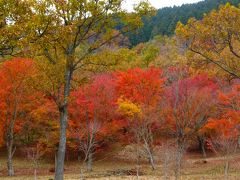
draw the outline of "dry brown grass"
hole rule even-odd
[[[223,175],[224,173],[223,169],[224,169],[223,159],[221,157],[209,158],[207,159],[207,163],[202,163],[201,159],[194,157],[196,158],[185,159],[185,164],[183,170],[183,174],[182,179],[185,180],[219,180],[224,179]],[[97,180],[113,180],[130,179],[128,180],[136,179],[136,176],[127,176],[121,175],[119,176],[113,175],[112,171],[121,170],[130,170],[136,168],[135,163],[127,161],[120,161],[116,159],[106,159],[104,160],[95,162],[93,172],[89,173],[84,172],[83,174],[86,179]],[[15,177],[10,178],[6,176],[6,159],[0,157],[0,179],[7,180],[34,180],[33,172],[34,172],[33,164],[25,159],[21,158],[14,158],[14,164],[16,173]],[[152,171],[150,167],[146,163],[142,163],[140,170],[145,175],[140,177],[141,180],[146,180],[150,179],[155,180],[159,179],[159,180],[163,179],[163,175],[162,168],[161,164],[159,163],[156,171]],[[79,180],[81,176],[80,177],[81,167],[83,170],[82,164],[78,162],[66,162],[66,166],[65,177],[66,180]],[[52,162],[45,161],[41,161],[38,173],[38,180],[46,180],[53,179],[54,175],[48,171],[53,166]],[[240,155],[237,155],[231,165],[230,179],[235,180],[240,180]],[[173,177],[170,179],[174,179]]]

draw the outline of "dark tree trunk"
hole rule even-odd
[[[54,162],[55,164],[54,169],[55,167],[54,172],[58,171],[57,170],[57,150],[55,153]]]
[[[57,157],[57,162],[56,166],[55,179],[58,180],[63,180],[64,168],[65,153],[66,149],[66,137],[67,119],[67,111],[65,106],[64,109],[61,113],[60,118],[60,137],[58,150]]]
[[[198,136],[197,139],[198,137],[199,149],[202,153],[203,157],[206,158],[205,142],[205,140],[204,136]]]
[[[55,180],[63,180],[64,178],[64,166],[66,147],[66,133],[68,122],[68,102],[70,91],[70,87],[71,83],[72,73],[71,69],[67,67],[66,69],[65,76],[64,96],[64,100],[63,104],[59,107],[60,117],[60,135],[58,151],[57,156],[57,162],[55,176]]]

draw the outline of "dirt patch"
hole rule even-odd
[[[114,176],[136,176],[138,174],[140,176],[142,176],[146,174],[142,171],[138,171],[138,173],[136,169],[127,170],[119,169],[117,170],[111,171],[107,171],[107,174]]]

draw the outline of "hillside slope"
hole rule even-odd
[[[157,35],[165,35],[169,36],[173,34],[176,26],[177,22],[180,21],[183,23],[187,22],[189,18],[194,17],[197,19],[201,19],[205,13],[207,13],[214,9],[217,9],[221,4],[225,4],[229,2],[234,5],[238,5],[240,2],[240,0],[205,0],[197,3],[191,4],[185,4],[181,6],[168,7],[164,8],[158,10],[156,16],[155,16],[150,19],[144,19],[144,27],[138,30],[138,32],[128,34],[128,37],[130,41],[132,46],[136,45],[141,42],[147,42],[153,37]]]

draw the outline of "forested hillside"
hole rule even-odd
[[[217,179],[222,180],[239,179],[240,175],[240,31],[240,6],[231,5],[229,2],[201,17],[203,13],[227,1],[206,1],[196,4],[162,9],[155,16],[155,9],[146,1],[141,1],[130,14],[121,5],[126,0],[0,0],[0,179],[11,180],[34,180],[115,179],[150,179],[163,180],[172,179]],[[129,48],[129,40],[125,35],[130,32],[135,40],[136,45]],[[150,18],[148,23],[142,28],[144,24],[142,17]],[[138,28],[141,33],[134,34]]]
[[[221,4],[225,4],[229,2],[234,5],[238,5],[240,2],[240,0],[205,0],[197,3],[191,4],[185,4],[181,6],[168,7],[164,8],[158,10],[156,16],[153,17],[149,19],[144,18],[144,25],[140,30],[139,28],[138,33],[133,33],[128,35],[130,41],[132,46],[136,45],[141,42],[147,42],[153,37],[157,35],[166,35],[168,36],[174,34],[174,32],[177,22],[180,21],[185,24],[188,20],[189,18],[194,17],[197,19],[201,19],[205,13],[207,13],[214,9],[217,9]]]

